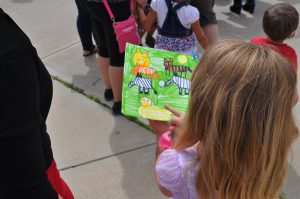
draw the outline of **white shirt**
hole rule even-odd
[[[190,5],[189,5],[181,7],[178,11],[177,9],[177,14],[180,21],[183,26],[188,29],[191,29],[191,24],[192,24],[198,20],[199,20],[199,13],[198,9]],[[151,8],[157,13],[157,17],[158,25],[160,28],[162,27],[166,17],[168,10],[165,0],[152,0],[151,4]],[[173,5],[173,7],[178,3],[174,2]]]

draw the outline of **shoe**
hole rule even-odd
[[[104,96],[105,100],[108,101],[112,100],[114,98],[112,89],[105,89]]]
[[[254,10],[255,6],[254,5],[244,4],[242,7],[243,10],[248,12],[252,14],[254,13]]]
[[[97,52],[97,49],[95,45],[94,44],[90,50],[84,50],[83,55],[85,57],[87,57]]]
[[[241,6],[233,5],[231,6],[230,7],[230,11],[237,14],[241,14]]]
[[[145,44],[152,48],[154,48],[155,44],[155,40],[152,36],[148,36],[147,34],[145,41]]]
[[[114,102],[113,106],[112,107],[112,111],[113,115],[120,115],[121,114],[122,102],[123,101],[118,101],[120,102]]]

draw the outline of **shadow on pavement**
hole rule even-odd
[[[218,22],[221,37],[236,37],[249,40],[251,38],[257,36],[263,36],[264,34],[262,27],[262,17],[265,10],[266,9],[272,5],[272,4],[267,3],[259,1],[258,0],[256,7],[255,13],[252,15],[246,14],[242,11],[243,12],[239,15],[234,14],[230,12],[228,7],[228,12],[224,12],[221,14],[225,15],[226,19],[226,20],[220,18],[219,17]]]
[[[215,0],[215,5],[222,6],[228,6],[232,4],[232,1],[230,0]]]
[[[84,65],[81,67],[86,67],[88,68],[88,72],[86,74],[82,75],[73,75],[72,78],[72,84],[81,88],[86,89],[86,88],[93,89],[93,88],[97,83],[101,81],[99,70],[96,64],[96,60],[94,55],[91,55],[91,56],[83,58],[84,62]],[[99,90],[98,92],[100,92]],[[89,92],[88,94],[90,94]]]
[[[30,3],[34,1],[35,0],[11,0],[11,2],[16,3]]]
[[[256,6],[254,14],[252,15],[249,14],[244,11],[239,15],[237,15],[229,11],[229,6],[228,8],[228,12],[223,12],[222,15],[226,17],[226,20],[221,17],[218,18],[218,23],[221,37],[229,38],[233,37],[237,37],[243,39],[249,40],[253,37],[262,36],[266,35],[265,34],[262,27],[262,22],[263,14],[265,10],[273,5],[273,4],[260,1],[256,1]],[[288,0],[284,1],[282,0],[278,0],[278,3],[284,2],[288,2],[294,5],[300,3],[300,1],[298,0]],[[295,38],[299,38],[299,33],[298,35],[297,33]],[[220,3],[220,0],[216,1]],[[225,0],[223,0],[227,2],[229,1]]]
[[[127,196],[126,198],[135,199],[151,199],[153,198],[160,199],[164,198],[158,189],[156,185],[155,174],[154,170],[155,156],[155,145],[153,144],[155,141],[153,135],[153,143],[148,144],[146,143],[140,143],[139,146],[145,146],[125,154],[120,155],[116,156],[120,162],[123,170],[122,185],[123,189]],[[114,153],[119,147],[117,146],[120,145],[119,140],[121,140],[116,137],[121,134],[127,134],[125,129],[120,129],[125,126],[120,126],[116,123],[114,129],[111,134],[109,142],[110,142],[111,149]],[[141,133],[146,135],[147,133],[151,134],[151,132],[145,131]],[[130,139],[135,139],[132,135]],[[134,132],[138,134],[142,132]]]

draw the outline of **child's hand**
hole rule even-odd
[[[169,129],[169,122],[164,121],[150,120],[149,119],[149,124],[150,128],[151,128],[158,138]]]
[[[186,114],[175,109],[168,105],[165,105],[165,108],[175,115],[170,121],[169,131],[177,133],[175,132],[182,126],[185,115]]]

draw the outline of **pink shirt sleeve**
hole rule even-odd
[[[160,159],[156,165],[156,172],[161,186],[165,188],[171,192],[174,198],[178,199],[179,198],[198,198],[198,194],[195,185],[195,175],[199,168],[199,162],[194,162],[197,158],[197,148],[192,147],[182,150],[170,149],[166,150],[160,155]]]

